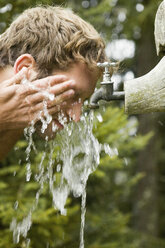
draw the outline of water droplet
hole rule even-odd
[[[112,148],[108,145],[110,144],[104,144],[103,147],[104,150],[106,154],[107,154],[111,157],[119,155],[118,154],[118,149],[116,148]]]
[[[19,204],[17,200],[14,204],[14,209],[17,210]]]
[[[159,121],[157,122],[162,126],[164,126],[163,122]]]
[[[96,116],[99,122],[103,122],[103,119],[101,114],[99,113],[98,112],[97,116]]]
[[[142,12],[144,9],[144,5],[140,3],[137,3],[136,5],[136,9],[138,12]]]
[[[57,172],[60,172],[61,168],[61,164],[58,164],[57,167],[56,171],[57,169]]]
[[[124,158],[124,162],[127,167],[129,163],[127,158]]]
[[[90,4],[89,1],[82,1],[82,7],[84,8],[88,8]]]
[[[43,95],[51,101],[53,101],[55,98],[56,97],[52,94],[46,91],[43,91]]]
[[[31,175],[32,174],[31,169],[31,164],[29,163],[27,163],[26,168],[26,172],[27,170],[26,175],[26,181],[30,181]]]
[[[16,176],[16,173],[18,172],[14,171],[13,176]]]
[[[29,248],[30,243],[30,239],[26,239],[26,248]]]

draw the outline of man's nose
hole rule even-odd
[[[80,121],[80,119],[82,111],[82,103],[80,102],[75,102],[77,103],[73,103],[72,105],[67,111],[68,116],[74,121],[76,122]]]

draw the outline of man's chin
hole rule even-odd
[[[65,127],[56,119],[54,119],[53,122],[52,126],[53,125],[55,124],[55,128],[57,125],[58,129],[63,129]]]
[[[40,121],[40,123],[37,123],[36,128],[36,130],[40,137],[44,138],[42,139],[48,138],[48,140],[50,140],[54,138],[55,138],[57,132],[63,129],[65,127],[56,119],[54,119],[48,126],[45,130],[43,134],[41,131],[41,129],[42,125]]]

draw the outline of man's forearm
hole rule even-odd
[[[22,135],[23,131],[24,130],[7,130],[5,131],[0,131],[0,161],[1,161],[6,157],[8,153],[13,147],[20,137]]]

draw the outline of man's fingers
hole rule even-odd
[[[60,111],[60,106],[58,105],[59,106],[54,106],[48,109],[48,113],[53,116],[54,114],[57,118],[57,113],[61,112]]]
[[[55,105],[58,105],[65,101],[72,99],[75,95],[75,91],[72,89],[69,90],[57,96],[54,97],[56,98],[52,101],[48,101],[48,108],[49,108]]]
[[[35,122],[39,120],[40,120],[41,117],[45,117],[45,114],[43,110],[44,108],[44,104],[42,103],[40,103],[31,108],[31,116],[33,116],[33,121],[35,118]],[[49,109],[48,108],[48,112],[50,115],[57,114],[59,111],[60,113],[60,106],[58,105],[59,106],[54,106]]]
[[[48,101],[47,103],[48,113],[49,111],[51,115],[56,113],[60,111],[63,106],[64,102],[68,100],[69,100],[74,97],[74,91],[72,90],[68,90],[70,91],[65,92],[60,95],[56,97],[54,101]],[[44,108],[44,102],[37,102],[39,103],[34,103],[34,104],[31,108],[31,112],[36,114],[38,117],[39,119],[40,114],[42,115]],[[30,104],[31,104],[29,96],[27,99],[29,103]],[[38,99],[40,99],[41,95],[38,95]]]
[[[58,96],[57,95],[53,101],[47,101],[47,108],[50,108],[54,106],[57,106],[58,112],[60,109],[60,105],[63,106],[63,102],[65,102],[65,101],[70,99],[73,98],[75,93],[74,90],[71,90],[67,91]],[[28,102],[32,104],[32,100],[34,105],[33,108],[32,106],[34,112],[37,111],[35,112],[39,111],[43,111],[44,107],[44,102],[42,101],[41,103],[40,99],[42,99],[44,97],[45,100],[45,96],[43,96],[39,94],[38,95],[38,96],[34,98],[28,97],[27,98]],[[38,97],[38,102],[36,105],[36,102],[35,102]]]
[[[74,85],[74,81],[69,81],[53,86],[49,91],[46,91],[47,93],[47,97],[44,93],[45,91],[41,91],[36,93],[36,91],[32,89],[32,91],[29,89],[25,87],[24,92],[26,93],[27,90],[28,100],[29,102],[34,103],[38,103],[44,100],[49,102],[51,106],[59,103],[59,98],[60,100],[62,96],[60,95],[65,92],[66,92],[66,96],[73,96],[74,94],[74,92],[73,91],[69,91],[73,86]],[[50,99],[48,97],[50,93],[54,95],[55,97],[56,98],[52,101],[48,101],[48,100]],[[36,94],[31,94],[34,93]],[[64,96],[65,98],[65,93]]]
[[[42,92],[37,92],[36,94],[32,94],[27,96],[27,99],[30,104],[35,104],[40,103],[47,98],[45,96]]]
[[[76,88],[75,87],[75,82],[74,80],[70,80],[53,86],[49,89],[49,92],[55,95],[56,96],[62,93],[63,93],[68,90]]]
[[[19,95],[25,97],[29,95],[33,95],[37,93],[38,93],[38,89],[36,89],[28,85],[23,84],[25,85],[17,85],[19,84],[12,86],[13,89],[19,93]]]
[[[27,85],[17,84],[13,85],[10,85],[10,87],[5,87],[2,91],[1,89],[1,94],[3,91],[3,94],[5,101],[9,100],[11,98],[15,95],[19,97],[19,98],[22,97],[24,98],[29,95],[33,95],[37,92],[39,91],[35,89],[34,89],[31,87]]]
[[[33,84],[37,87],[42,88],[40,89],[45,89],[50,88],[50,87],[63,82],[67,80],[67,77],[63,75],[54,75],[56,76],[51,76],[44,78],[34,81],[33,80]]]
[[[21,71],[20,71],[10,79],[5,81],[4,84],[5,82],[7,86],[13,85],[16,84],[20,84],[25,77],[26,79],[28,70],[25,66],[24,69],[23,67]]]

